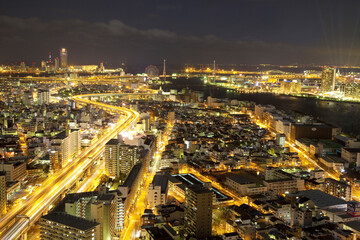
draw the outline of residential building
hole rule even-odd
[[[0,171],[5,171],[6,173],[6,181],[22,181],[27,175],[26,166],[26,162],[20,161],[16,162],[0,162]]]
[[[200,185],[190,185],[192,186],[187,186],[185,196],[185,229],[188,234],[198,239],[206,238],[211,236],[212,232],[212,210],[213,196],[213,192],[207,188]]]
[[[41,216],[39,224],[41,228],[40,232],[41,236],[41,239],[47,240],[60,239],[71,239],[94,240],[98,240],[102,239],[100,233],[100,224],[94,221],[88,220],[68,214],[60,212],[52,212],[42,217]]]
[[[117,199],[115,195],[111,193],[101,192],[84,192],[86,193],[69,194],[65,197],[63,201],[65,212],[68,214],[79,217],[89,220],[98,222],[100,224],[99,229],[101,235],[101,239],[111,239],[116,236],[117,209]]]
[[[338,181],[334,179],[330,178],[326,178],[324,184],[324,192],[336,197],[343,199],[346,201],[351,201],[352,197],[352,186],[342,181]]]
[[[50,91],[48,90],[39,90],[37,96],[37,103],[38,105],[49,104],[50,100]]]
[[[291,225],[293,226],[308,227],[312,225],[312,211],[306,208],[294,208],[296,207],[292,208],[291,217]]]
[[[50,156],[51,170],[59,169],[67,165],[71,160],[77,156],[81,149],[81,140],[80,131],[77,129],[73,129],[69,130],[65,130],[58,134],[52,139],[51,144],[51,152]]]
[[[264,184],[267,188],[268,190],[272,190],[278,193],[279,194],[286,194],[299,191],[304,190],[304,180],[300,178],[285,172],[276,168],[268,167],[267,167],[265,171],[265,179]]]
[[[107,175],[112,178],[118,178],[123,177],[129,174],[133,166],[139,161],[138,154],[138,150],[137,146],[134,146],[123,144],[123,142],[117,139],[110,139],[105,146],[105,170]]]

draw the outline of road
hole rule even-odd
[[[159,145],[155,154],[155,160],[151,169],[149,169],[149,172],[145,173],[143,177],[143,184],[141,188],[136,190],[139,192],[137,199],[132,207],[130,208],[135,210],[128,213],[130,217],[121,234],[120,239],[135,239],[139,238],[139,231],[140,223],[140,219],[148,205],[147,198],[148,191],[149,185],[152,181],[154,176],[157,172],[162,153],[164,151],[168,141],[168,137],[171,132],[173,125],[168,123],[167,129],[163,135],[163,139],[159,141]]]
[[[38,188],[24,201],[19,205],[13,207],[4,217],[0,219],[0,233],[1,239],[16,239],[26,232],[29,226],[36,222],[51,206],[54,201],[55,201],[73,185],[81,176],[87,168],[93,164],[93,160],[100,156],[106,143],[111,139],[117,136],[117,134],[123,130],[128,128],[137,121],[139,114],[132,110],[126,108],[114,106],[89,100],[86,98],[92,96],[101,96],[101,94],[93,94],[89,95],[82,95],[74,96],[73,100],[79,103],[86,104],[90,104],[118,113],[122,116],[118,121],[115,126],[110,129],[93,144],[82,152],[66,166],[46,179],[39,188]]]

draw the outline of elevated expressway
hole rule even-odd
[[[112,112],[119,113],[121,116],[115,126],[106,131],[96,142],[84,150],[66,166],[49,177],[32,193],[21,204],[16,206],[0,219],[0,239],[26,239],[28,228],[38,221],[41,216],[49,210],[53,203],[55,203],[62,195],[66,193],[68,189],[76,183],[89,167],[94,164],[94,160],[100,156],[104,149],[105,144],[111,139],[117,136],[118,133],[128,128],[138,120],[139,113],[129,109],[110,105],[90,100],[88,98],[97,97],[102,97],[102,94],[75,95],[72,100],[82,105],[86,105],[90,104]],[[117,94],[125,96],[127,94]]]

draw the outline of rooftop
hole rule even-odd
[[[296,195],[300,196],[304,196],[308,198],[313,201],[316,206],[320,208],[332,207],[338,205],[346,205],[347,203],[346,201],[339,198],[333,196],[322,191],[318,190],[304,190],[306,191],[301,191],[297,194]]]
[[[254,182],[240,175],[231,175],[229,176],[228,177],[228,178],[234,181],[239,184],[249,184],[254,183]]]
[[[187,186],[187,188],[194,192],[198,194],[207,193],[212,193],[214,192],[209,189],[201,185],[189,185],[191,186]]]
[[[65,130],[57,134],[54,138],[55,139],[65,139],[67,136],[67,134]]]
[[[164,193],[165,193],[168,183],[168,179],[167,176],[157,173],[154,177],[152,182],[153,186],[160,186],[161,188],[161,192]]]
[[[356,231],[360,232],[360,221],[358,220],[354,221],[345,222],[342,224],[346,225],[346,226],[351,228],[355,230]]]
[[[138,175],[138,173],[139,173],[142,166],[142,164],[140,163],[135,165],[134,165],[129,174],[124,182],[121,186],[123,186],[131,188]]]
[[[109,140],[106,144],[107,145],[116,145],[120,143],[119,139],[113,139]]]
[[[360,152],[360,148],[342,148],[345,150],[349,152],[354,153]]]
[[[171,238],[171,236],[164,230],[166,229],[156,227],[152,227],[150,228],[146,228],[146,230],[151,237],[151,239],[164,240],[172,239]]]
[[[68,214],[60,212],[52,212],[42,217],[44,219],[58,223],[78,229],[84,231],[90,230],[100,224],[94,221],[90,221],[83,218],[78,217]]]

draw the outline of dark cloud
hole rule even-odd
[[[143,64],[150,63],[159,63],[164,58],[173,63],[202,63],[211,62],[214,58],[220,63],[278,63],[282,64],[301,63],[339,64],[336,59],[341,57],[350,61],[358,61],[359,51],[355,48],[349,48],[343,47],[341,52],[323,45],[316,45],[308,46],[279,42],[268,42],[256,40],[240,41],[227,40],[215,35],[183,35],[170,31],[157,28],[141,29],[130,26],[121,21],[116,19],[105,22],[90,22],[82,20],[57,20],[47,21],[37,18],[22,18],[6,16],[0,16],[0,61],[5,62],[12,60],[39,61],[46,58],[48,51],[56,52],[63,47],[69,49],[69,61],[74,64],[95,64],[102,61],[116,65],[124,61],[131,64],[139,63]]]

